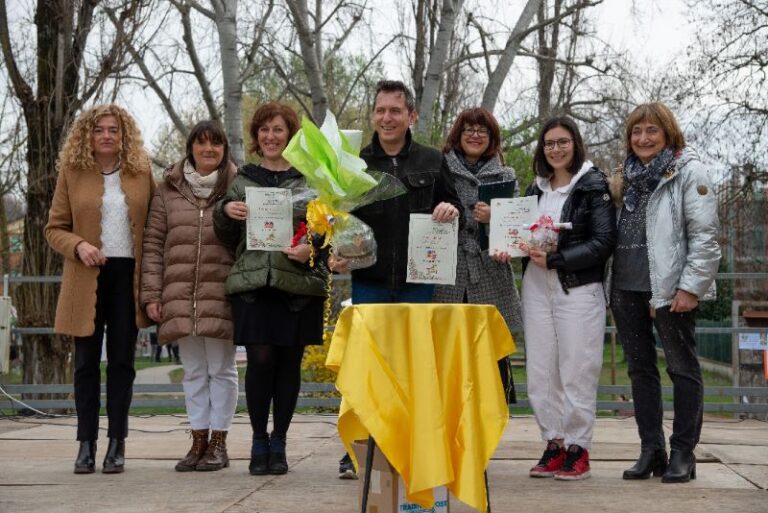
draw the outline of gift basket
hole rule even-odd
[[[331,246],[333,254],[347,260],[349,269],[358,269],[373,265],[376,261],[376,243],[371,228],[348,212],[377,201],[386,200],[407,192],[405,187],[400,180],[389,174],[368,170],[365,162],[359,156],[362,135],[361,131],[339,130],[336,120],[331,112],[327,112],[323,125],[319,128],[306,117],[302,119],[301,128],[288,144],[282,155],[305,177],[309,190],[294,196],[294,207],[306,208],[307,228],[310,235],[319,235],[324,237],[323,247]]]

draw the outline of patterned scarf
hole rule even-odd
[[[625,161],[624,166],[624,175],[628,184],[624,196],[624,206],[630,212],[634,211],[641,194],[647,194],[655,190],[661,179],[664,172],[668,170],[675,157],[674,147],[668,146],[659,153],[646,166],[633,154],[629,155]]]
[[[183,171],[184,177],[190,186],[194,195],[198,198],[207,199],[211,194],[217,183],[219,170],[218,169],[205,176],[199,174],[188,160],[185,160]]]

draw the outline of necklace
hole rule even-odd
[[[113,174],[119,171],[120,170],[120,166],[119,165],[110,171],[101,171],[101,174],[104,176],[108,176]]]

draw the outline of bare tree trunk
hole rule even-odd
[[[490,77],[484,92],[481,106],[492,112],[493,112],[503,83],[507,76],[520,47],[523,38],[540,5],[545,0],[528,0],[509,37],[503,53],[496,67]]]
[[[415,27],[416,31],[414,55],[412,74],[412,80],[416,102],[417,110],[420,106],[423,93],[424,85],[425,56],[426,52],[426,32],[427,28],[426,19],[426,9],[425,4],[426,0],[417,0],[415,16]]]
[[[242,97],[242,87],[240,75],[240,69],[237,46],[237,0],[212,0],[216,16],[215,21],[219,37],[221,57],[223,86],[225,130],[228,137],[232,157],[238,165],[245,162],[242,113],[241,109]]]
[[[306,0],[285,0],[288,6],[293,18],[299,40],[302,59],[304,64],[304,71],[310,87],[310,93],[312,101],[312,113],[313,121],[317,124],[321,124],[328,108],[328,100],[325,89],[323,76],[318,56],[321,52],[316,46],[316,35],[310,27]],[[320,19],[314,21],[320,24]]]
[[[457,16],[463,4],[463,0],[443,0],[439,28],[435,42],[431,49],[419,109],[418,123],[415,131],[422,136],[427,135],[434,123],[433,117],[435,100],[436,100],[442,79],[445,64],[450,50],[450,46]]]
[[[4,275],[10,274],[11,270],[10,259],[10,244],[6,211],[6,205],[5,194],[0,195],[0,256],[1,264],[0,272]],[[9,291],[3,289],[3,295],[9,295]]]
[[[540,26],[537,31],[538,41],[538,52],[543,58],[537,60],[539,79],[537,86],[538,100],[538,113],[539,121],[542,122],[552,115],[551,108],[552,87],[554,82],[556,66],[555,58],[558,52],[559,22],[555,22],[551,25],[546,25],[548,2],[544,0],[539,6],[537,14],[537,21]],[[554,0],[554,17],[559,16],[562,0]],[[551,26],[551,36],[548,41],[548,30]]]
[[[70,0],[38,0],[34,18],[37,30],[35,94],[17,67],[17,58],[11,45],[7,19],[6,0],[0,2],[0,43],[10,84],[20,104],[27,127],[27,162],[28,166],[26,199],[27,207],[23,240],[22,274],[26,276],[61,275],[62,258],[50,249],[43,235],[56,182],[56,159],[62,139],[77,109],[101,88],[104,80],[121,64],[123,47],[124,28],[135,20],[143,2],[136,0],[126,3],[120,13],[121,25],[116,31],[111,47],[100,61],[100,68],[86,75],[91,81],[80,91],[80,76],[86,41],[91,30],[96,0],[77,2]],[[70,362],[71,342],[69,338],[46,335],[26,335],[23,342],[24,378],[25,383],[65,383],[70,381]],[[53,327],[59,285],[32,283],[17,288],[14,295],[21,327]]]

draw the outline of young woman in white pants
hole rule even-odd
[[[528,396],[547,447],[540,461],[530,471],[531,477],[553,477],[563,480],[586,479],[590,474],[589,459],[596,404],[597,388],[602,361],[606,306],[602,282],[604,266],[616,242],[615,215],[604,175],[586,159],[584,143],[576,125],[570,118],[560,117],[546,121],[539,137],[534,159],[535,181],[526,194],[538,196],[538,214],[550,216],[555,222],[571,223],[571,229],[559,231],[556,249],[546,252],[539,248],[528,247],[529,260],[524,265],[522,302],[527,361]]]

